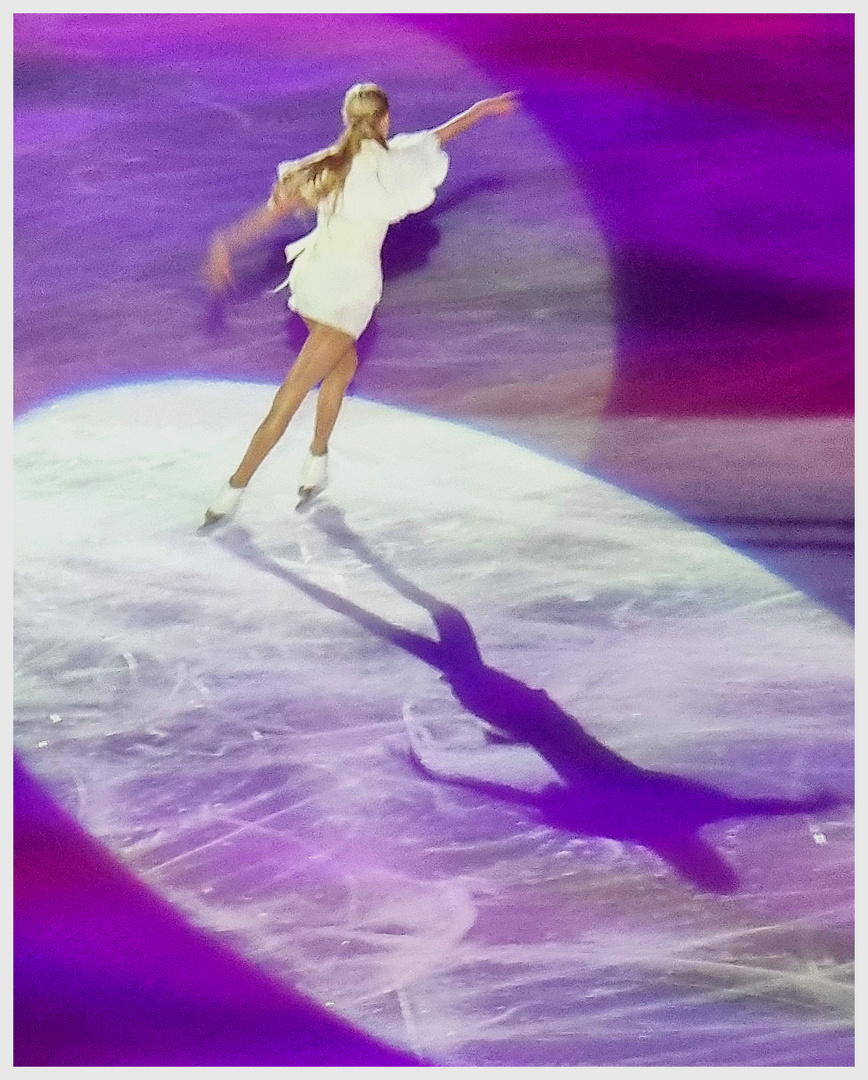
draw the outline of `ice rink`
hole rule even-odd
[[[759,92],[736,101],[712,90],[727,48],[748,72],[763,43],[697,17],[693,61],[710,63],[702,84],[654,85],[654,63],[675,47],[652,15],[606,37],[592,16],[552,23],[548,62],[498,38],[485,17],[314,16],[18,16],[16,20],[15,750],[23,770],[17,825],[25,877],[44,799],[73,866],[77,824],[128,879],[133,912],[138,882],[224,954],[265,975],[275,993],[303,997],[378,1043],[438,1066],[839,1066],[853,1064],[852,422],[848,414],[848,138],[835,124],[835,92],[848,42],[846,16],[805,16],[828,61],[826,115],[792,91],[792,116],[776,114]],[[330,141],[345,86],[365,77],[387,87],[396,131],[433,127],[480,97],[514,86],[524,94],[521,110],[450,143],[452,170],[433,208],[393,227],[384,252],[385,294],[332,441],[330,487],[300,513],[293,495],[312,427],[312,396],[253,482],[234,522],[199,530],[206,503],[234,466],[304,337],[271,289],[282,277],[281,246],[308,227],[295,222],[241,259],[238,289],[218,303],[197,280],[208,234],[267,195],[275,164]],[[265,1060],[253,1035],[223,1058],[177,1019],[167,1044],[130,1049],[86,962],[84,900],[45,905],[35,869],[19,893],[19,1064],[400,1064],[356,1051],[325,1063],[304,1039]],[[58,979],[90,1018],[71,1039],[39,1031],[40,992]],[[165,1001],[161,971],[183,966],[168,946],[146,978],[125,969],[118,984]],[[114,904],[105,936],[158,942],[159,923],[124,921]],[[645,73],[614,63],[645,41]]]

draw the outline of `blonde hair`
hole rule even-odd
[[[269,202],[273,205],[278,204],[291,193],[299,195],[309,206],[314,207],[328,197],[337,197],[342,190],[354,158],[365,139],[372,139],[385,148],[387,143],[380,129],[381,120],[390,112],[388,98],[380,87],[370,82],[353,85],[346,93],[342,109],[345,129],[334,145],[293,163],[282,174],[273,187]]]

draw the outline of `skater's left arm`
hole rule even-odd
[[[481,100],[460,114],[433,130],[441,145],[466,131],[487,116],[509,115],[514,112],[517,104],[517,96],[513,91],[491,98]]]
[[[292,213],[307,206],[300,196],[282,186],[278,194],[273,194],[266,203],[255,208],[237,222],[214,233],[203,268],[203,276],[209,287],[218,292],[223,291],[234,282],[231,265],[232,256],[248,247],[257,240],[267,234]]]

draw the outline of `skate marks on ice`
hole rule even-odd
[[[29,765],[88,830],[198,926],[378,1036],[455,1065],[840,1063],[849,1052],[851,822],[846,812],[686,821],[740,880],[735,893],[695,886],[696,862],[683,868],[640,840],[615,840],[606,780],[633,785],[618,797],[628,819],[614,824],[657,842],[660,828],[634,822],[634,806],[685,810],[680,776],[700,777],[705,788],[794,800],[825,786],[850,791],[849,629],[774,578],[678,520],[589,477],[480,432],[354,398],[346,401],[332,484],[323,500],[295,515],[292,496],[314,412],[307,404],[224,535],[237,550],[194,534],[213,477],[227,471],[274,392],[270,386],[179,381],[87,393],[30,414],[17,425],[17,747]],[[545,803],[553,791],[589,790],[573,807]],[[495,708],[500,693],[525,704],[519,717]],[[732,807],[721,793],[699,807],[707,814]],[[473,699],[478,678],[488,688],[483,703]]]
[[[699,832],[706,825],[758,816],[813,815],[840,808],[847,800],[826,791],[799,798],[737,797],[710,785],[638,767],[596,740],[545,693],[484,664],[471,626],[461,612],[401,576],[351,529],[337,506],[322,502],[309,516],[313,524],[345,551],[349,551],[393,589],[429,613],[438,633],[438,640],[408,631],[309,581],[261,552],[246,530],[237,525],[222,534],[218,541],[246,562],[288,584],[439,671],[464,713],[450,716],[437,732],[405,706],[409,753],[393,743],[393,754],[430,781],[457,784],[476,794],[529,811],[530,823],[558,832],[647,848],[692,886],[713,893],[733,893],[739,885],[735,870]],[[765,998],[825,1011],[845,1027],[853,1017],[853,986],[846,977],[853,943],[844,936],[828,935],[842,965],[836,970],[818,962],[803,970],[795,962],[805,948],[787,929],[774,927],[724,932],[714,944],[732,952],[723,960],[691,939],[664,959],[657,940],[631,942],[629,950],[609,956],[612,969],[626,964],[678,985],[704,988],[724,997]],[[430,1039],[411,1043],[432,1053],[437,1047]],[[768,949],[768,967],[753,953]],[[828,941],[820,943],[819,957],[829,949]],[[587,960],[580,948],[576,961]]]
[[[470,623],[457,608],[437,599],[397,573],[349,528],[341,511],[332,505],[320,505],[308,516],[335,543],[352,552],[390,587],[428,612],[439,634],[436,641],[399,627],[287,569],[258,549],[247,531],[236,525],[218,541],[249,563],[287,583],[438,670],[461,706],[483,723],[487,742],[481,747],[442,746],[426,727],[408,724],[412,764],[431,778],[464,785],[477,792],[530,808],[539,821],[555,829],[646,846],[697,887],[724,894],[738,889],[736,871],[697,833],[711,823],[747,817],[822,813],[847,801],[826,790],[800,798],[736,797],[712,786],[662,772],[640,768],[595,739],[542,689],[533,688],[484,662]],[[498,782],[491,777],[511,774],[511,782]]]

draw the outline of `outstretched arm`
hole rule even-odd
[[[291,213],[307,206],[299,196],[276,185],[275,193],[266,203],[257,207],[235,223],[214,233],[202,271],[205,282],[213,291],[222,292],[233,282],[231,264],[232,256],[272,230]]]
[[[467,130],[487,116],[509,115],[516,109],[516,95],[513,91],[491,98],[481,100],[462,113],[453,118],[444,124],[434,129],[434,133],[438,138],[441,145]]]

